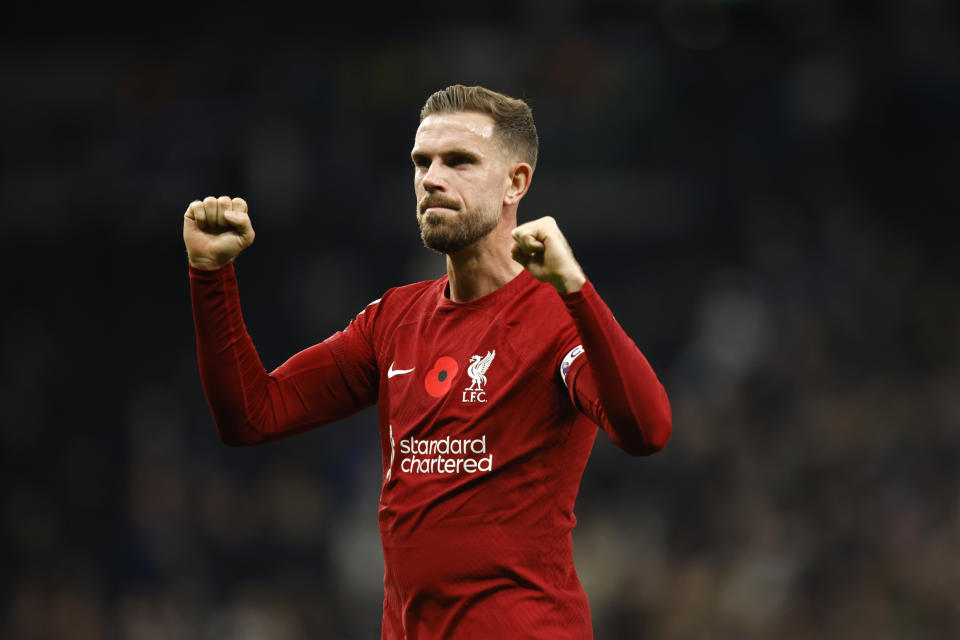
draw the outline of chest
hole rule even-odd
[[[559,389],[550,371],[553,358],[553,340],[548,328],[524,326],[521,322],[479,314],[452,316],[438,315],[414,319],[399,323],[383,343],[378,359],[382,368],[379,403],[383,423],[392,424],[395,432],[417,429],[423,437],[434,431],[460,433],[483,429],[483,424],[492,420],[502,424],[518,424],[522,422],[529,404],[548,405],[558,401]]]

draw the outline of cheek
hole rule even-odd
[[[505,188],[505,184],[501,179],[494,178],[489,180],[485,186],[484,200],[491,205],[497,205],[502,204],[506,192]]]
[[[502,192],[503,183],[500,176],[496,175],[486,175],[482,176],[476,176],[474,179],[464,182],[462,186],[464,194],[470,194],[476,201],[494,199],[498,198]]]
[[[505,193],[510,183],[508,177],[502,172],[498,171],[487,179],[486,186],[488,193],[495,194],[496,199],[500,199]]]

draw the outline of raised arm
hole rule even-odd
[[[582,342],[581,348],[571,351],[560,365],[575,405],[608,433],[614,443],[632,455],[648,455],[664,448],[672,429],[671,409],[664,389],[646,359],[622,328],[587,279],[553,218],[546,217],[519,226],[514,231],[513,257],[538,279],[553,285],[564,300]]]
[[[565,380],[576,406],[606,431],[614,443],[632,455],[648,455],[663,449],[672,430],[671,408],[665,391],[647,360],[616,320],[588,280],[580,290],[562,296],[582,342],[582,352],[569,353]]]
[[[191,291],[201,379],[221,439],[224,443],[237,446],[263,443],[294,434],[347,416],[375,402],[378,379],[373,351],[365,335],[367,316],[361,315],[347,330],[295,355],[271,373],[266,372],[243,322],[236,277],[232,262],[238,253],[252,243],[254,234],[245,203],[242,199],[225,197],[192,202],[184,217],[184,239],[188,254]]]

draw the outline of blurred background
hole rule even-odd
[[[249,201],[258,242],[237,261],[245,318],[267,369],[337,330],[387,287],[441,275],[443,260],[420,246],[409,156],[421,106],[429,94],[452,83],[481,84],[530,101],[541,137],[540,163],[520,219],[555,215],[594,284],[658,372],[674,404],[674,433],[666,450],[648,459],[632,459],[600,435],[582,481],[574,540],[578,571],[590,599],[597,638],[960,638],[960,288],[956,197],[960,163],[960,9],[952,0],[665,1],[642,3],[521,0],[466,8],[414,2],[395,9],[302,10],[295,14],[226,7],[176,15],[169,7],[138,5],[134,14],[10,7],[0,33],[0,260],[2,367],[0,371],[0,637],[15,639],[361,639],[379,637],[383,562],[376,519],[381,457],[374,411],[272,445],[238,450],[219,444],[197,372],[181,216],[190,200],[208,195],[242,195]]]

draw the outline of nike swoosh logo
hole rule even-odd
[[[387,373],[388,379],[398,375],[406,374],[411,372],[415,370],[415,367],[410,369],[402,370],[398,369],[398,370],[393,369],[393,361],[389,368]]]

